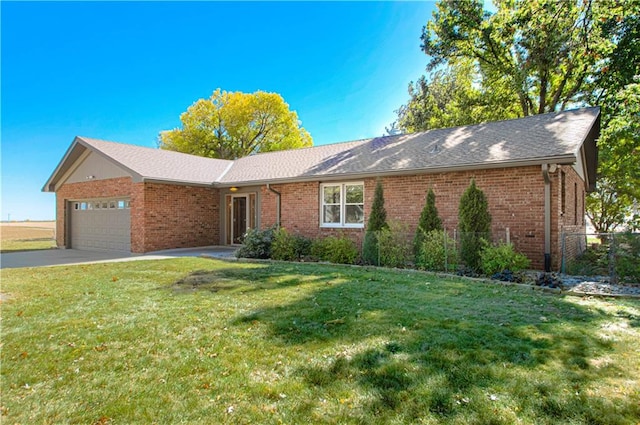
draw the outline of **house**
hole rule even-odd
[[[456,229],[459,199],[473,178],[487,196],[495,239],[503,239],[507,228],[514,246],[529,257],[536,268],[558,267],[563,232],[585,232],[585,194],[595,187],[597,157],[596,140],[599,135],[600,112],[598,108],[585,108],[503,121],[353,141],[294,150],[257,154],[231,161],[205,158],[163,150],[76,137],[42,190],[56,193],[57,243],[59,247],[83,249],[123,250],[139,253],[171,248],[238,244],[247,228],[265,228],[278,223],[293,232],[314,237],[340,232],[362,240],[377,178],[382,180],[388,218],[406,222],[410,232],[414,231],[429,188],[434,188],[437,207],[446,229]]]

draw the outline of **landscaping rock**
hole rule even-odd
[[[535,285],[540,286],[552,288],[556,288],[563,289],[564,287],[563,282],[557,274],[553,273],[548,273],[538,272],[536,278]]]

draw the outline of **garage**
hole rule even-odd
[[[69,225],[71,248],[75,249],[121,251],[131,252],[131,223],[130,202],[129,198],[79,200],[70,202],[70,227]]]

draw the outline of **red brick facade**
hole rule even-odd
[[[552,242],[552,256],[557,267],[562,257],[563,234],[586,233],[585,210],[585,201],[586,193],[583,181],[572,166],[561,166],[552,176]],[[582,252],[586,246],[586,237],[569,237],[564,241],[565,255],[565,260],[573,259]]]
[[[62,247],[68,246],[67,233],[67,226],[69,222],[69,201],[74,200],[119,197],[130,197],[131,223],[131,248],[133,253],[140,253],[165,249],[202,246],[219,244],[220,215],[219,210],[219,190],[214,188],[148,183],[133,183],[129,177],[65,184],[56,191],[57,237],[57,246]]]
[[[220,243],[219,231],[220,227],[219,190],[212,188],[148,183],[144,183],[144,187],[142,204],[144,213],[140,232],[142,241],[138,252],[145,252],[166,249],[216,245]],[[137,230],[132,227],[132,247]]]
[[[444,226],[451,233],[457,228],[459,200],[473,178],[486,195],[492,217],[492,231],[494,240],[505,240],[507,227],[516,249],[527,255],[532,261],[532,268],[543,268],[544,250],[544,180],[540,166],[523,167],[386,177],[382,178],[388,219],[407,223],[409,233],[414,233],[429,187],[436,193],[436,205]],[[59,246],[68,246],[66,226],[69,221],[68,200],[75,200],[129,196],[131,201],[131,251],[139,253],[164,249],[213,245],[220,244],[221,215],[219,190],[214,188],[151,183],[133,183],[130,177],[65,184],[57,190],[57,242]],[[551,173],[551,224],[552,268],[557,269],[560,260],[563,232],[585,232],[584,205],[585,190],[583,181],[571,166],[564,166]],[[313,238],[340,233],[347,234],[360,244],[364,235],[364,229],[329,229],[320,227],[320,181],[272,185],[281,195],[281,225],[291,231]],[[261,227],[266,228],[276,223],[277,196],[263,185],[259,199],[258,211]],[[365,221],[371,208],[376,178],[363,179],[365,187]],[[566,246],[569,255],[577,254],[580,246]]]
[[[141,224],[135,221],[134,208],[134,200],[139,190],[129,177],[124,177],[105,180],[95,180],[79,183],[68,183],[56,190],[56,235],[58,247],[65,247],[69,245],[67,227],[70,220],[69,201],[73,200],[124,197],[131,196],[131,209],[132,211],[131,224],[132,229],[137,227]],[[133,238],[132,240],[132,250],[133,248]]]
[[[493,240],[506,240],[506,228],[517,250],[527,255],[532,260],[532,267],[540,269],[544,266],[544,180],[540,166],[523,167],[386,177],[382,178],[388,220],[400,221],[407,224],[409,233],[414,233],[429,188],[433,188],[436,195],[436,205],[444,226],[451,232],[457,228],[459,199],[474,177],[478,187],[486,194],[492,219]],[[351,235],[358,243],[362,240],[364,229],[326,229],[320,227],[320,182],[307,182],[276,185],[271,186],[281,193],[281,225],[291,231],[310,237],[319,237],[340,232]],[[584,231],[584,184],[571,166],[560,169],[551,175],[552,201],[552,266],[556,269],[560,258],[561,230]],[[260,207],[262,228],[269,227],[276,222],[276,195],[263,188]],[[376,179],[364,179],[365,189],[365,221],[372,203]],[[565,213],[560,216],[561,201],[560,174],[565,172]],[[573,199],[578,201],[577,211]]]

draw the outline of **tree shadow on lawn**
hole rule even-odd
[[[243,294],[248,294],[265,290],[282,289],[289,287],[294,287],[306,284],[322,283],[328,285],[344,281],[344,274],[339,269],[334,273],[318,275],[309,274],[309,270],[301,268],[294,264],[284,264],[280,263],[270,264],[255,263],[243,268],[230,267],[222,268],[197,270],[174,282],[171,288],[179,292],[198,290],[204,290],[213,292],[226,291],[237,291]]]
[[[593,361],[612,352],[612,342],[597,335],[598,323],[608,317],[606,313],[586,310],[555,296],[533,292],[529,294],[517,288],[497,286],[493,291],[483,284],[456,282],[418,282],[405,280],[399,283],[383,282],[372,279],[329,284],[336,276],[316,276],[305,282],[318,283],[317,287],[306,296],[290,303],[257,310],[233,319],[232,326],[257,321],[267,325],[274,344],[317,347],[321,344],[336,354],[323,356],[298,369],[298,376],[310,386],[321,390],[354,385],[370,396],[362,407],[365,411],[390,420],[399,415],[412,422],[428,414],[447,419],[472,417],[481,422],[508,423],[515,419],[508,415],[516,412],[544,422],[573,421],[595,423],[624,423],[640,413],[638,403],[628,399],[614,401],[588,395],[588,387],[600,380],[619,377],[623,372],[617,366],[593,367]],[[295,279],[277,283],[260,283],[261,290],[296,285]],[[496,400],[505,399],[502,412],[493,398],[497,392]],[[311,410],[315,404],[307,403],[305,408]],[[416,281],[425,277],[416,274]]]
[[[613,343],[597,334],[601,322],[613,319],[607,313],[583,308],[555,296],[498,285],[494,287],[456,280],[446,281],[426,274],[398,272],[394,274],[337,266],[328,273],[326,266],[275,263],[197,271],[172,285],[174,289],[187,287],[193,290],[228,291],[225,295],[252,294],[260,298],[260,292],[299,287],[286,301],[262,305],[251,312],[231,319],[230,327],[257,322],[266,325],[267,335],[265,341],[271,351],[281,345],[300,347],[312,360],[297,368],[296,376],[320,394],[347,388],[367,395],[358,401],[362,411],[385,422],[401,417],[402,421],[415,422],[429,415],[439,420],[485,423],[511,423],[523,415],[528,421],[547,423],[566,422],[606,424],[627,423],[640,414],[640,407],[634,397],[606,399],[592,395],[589,388],[601,381],[618,378],[625,374],[615,364],[593,365],[612,352]],[[321,396],[300,405],[298,414],[307,415],[319,407]]]

